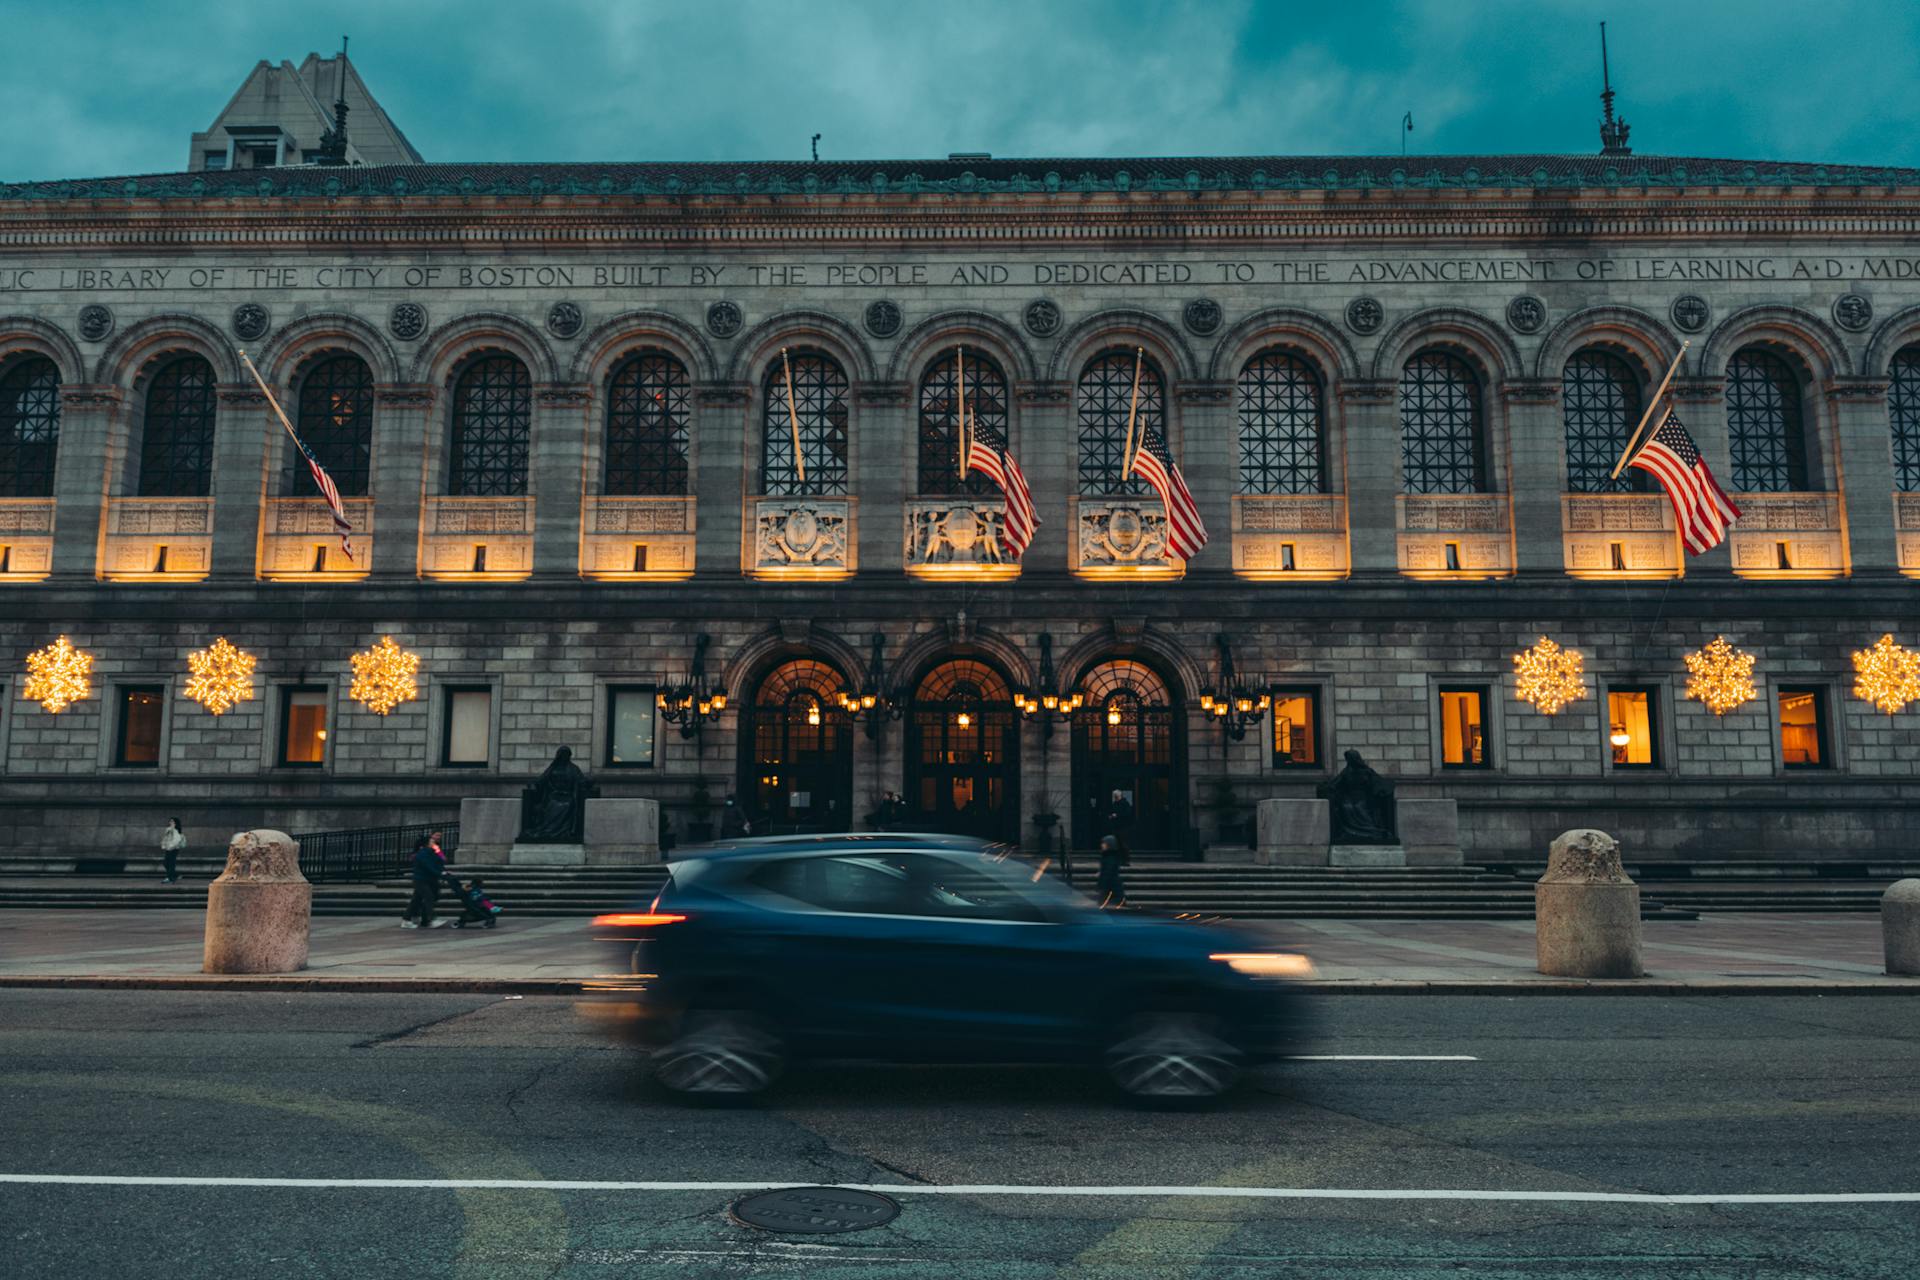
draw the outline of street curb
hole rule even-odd
[[[1920,996],[1920,980],[1791,980],[1691,981],[1654,978],[1611,980],[1550,979],[1472,980],[1327,980],[1296,983],[1293,989],[1314,996],[1366,995],[1407,996],[1430,995],[1513,997],[1546,996]],[[0,975],[0,989],[58,989],[301,992],[363,994],[451,994],[580,995],[596,988],[589,981],[580,979],[519,979],[507,978],[256,975]]]

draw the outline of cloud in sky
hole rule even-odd
[[[1920,115],[1920,6],[1889,0],[1827,0],[1819,6],[1751,0],[1674,3],[1488,0],[1300,5],[1250,0],[977,0],[961,6],[914,0],[569,0],[339,1],[322,8],[228,1],[0,0],[10,68],[0,83],[0,180],[178,171],[191,133],[208,125],[255,62],[333,51],[348,31],[356,65],[384,106],[428,160],[803,159],[817,130],[823,159],[937,156],[961,149],[1011,156],[1397,153],[1401,113],[1414,113],[1411,153],[1596,151],[1599,17],[1607,17],[1620,103],[1641,152],[1920,166],[1913,120]]]

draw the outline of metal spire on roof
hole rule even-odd
[[[324,132],[314,157],[314,164],[338,166],[347,164],[347,120],[348,108],[344,94],[344,81],[346,69],[348,37],[343,34],[342,47],[336,70],[336,99],[334,103],[334,127]]]
[[[1606,43],[1606,23],[1600,24],[1603,64],[1603,118],[1600,124],[1600,136],[1603,144],[1601,154],[1623,156],[1631,154],[1627,144],[1630,127],[1623,118],[1616,119],[1613,106],[1615,93],[1611,86]]]

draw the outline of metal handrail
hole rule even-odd
[[[457,821],[335,831],[292,834],[299,847],[300,871],[312,883],[379,880],[403,877],[409,874],[412,852],[419,840],[435,832],[443,833],[442,848],[451,856],[459,841],[459,825]]]

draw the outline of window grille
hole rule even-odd
[[[1889,409],[1896,488],[1903,492],[1920,492],[1920,347],[1910,347],[1895,355],[1890,368]]]
[[[985,475],[971,470],[963,481],[958,473],[958,387],[956,355],[951,352],[928,368],[920,384],[917,494],[928,496],[980,496],[999,492]],[[988,358],[968,352],[964,358],[965,404],[970,417],[977,423],[980,437],[990,442],[1008,440],[1008,388],[1000,368]]]
[[[312,366],[300,383],[296,423],[299,434],[344,497],[366,496],[369,485],[372,429],[373,384],[369,369],[357,355],[339,355],[325,359]],[[287,497],[320,497],[309,468],[296,450],[291,450],[283,491]]]
[[[1588,351],[1576,354],[1564,367],[1562,392],[1568,491],[1578,493],[1647,492],[1650,476],[1636,468],[1623,468],[1617,479],[1610,476],[1644,408],[1638,377],[1624,360],[1604,352]]]
[[[1736,353],[1728,363],[1726,393],[1733,489],[1745,492],[1783,492],[1809,489],[1800,383],[1783,360],[1766,352],[1751,350]]]
[[[1416,356],[1406,365],[1400,385],[1404,484],[1405,491],[1412,494],[1480,492],[1486,490],[1484,421],[1479,383],[1471,368],[1459,357],[1439,352],[1428,352]]]
[[[60,381],[57,367],[45,357],[32,356],[17,361],[0,373],[0,498],[39,498],[53,495],[54,471],[60,424]]]
[[[616,496],[677,496],[689,492],[690,380],[685,366],[669,352],[646,349],[629,358],[613,373],[608,386],[604,493]]]
[[[204,497],[209,496],[216,408],[214,376],[211,366],[199,356],[184,356],[162,367],[153,377],[146,395],[137,490],[142,497]]]
[[[1282,351],[1267,351],[1253,357],[1244,368],[1238,381],[1239,457],[1238,493],[1257,495],[1324,493],[1326,482],[1322,437],[1322,392],[1319,376],[1306,361]]]
[[[1142,497],[1154,492],[1139,476],[1120,477],[1134,384],[1136,354],[1131,350],[1113,350],[1095,357],[1081,372],[1076,400],[1079,426],[1079,493],[1089,496]],[[1136,446],[1148,426],[1167,439],[1164,390],[1161,374],[1153,360],[1140,361],[1139,396],[1134,435]]]
[[[823,353],[793,350],[784,362],[777,358],[770,364],[765,385],[761,462],[762,491],[769,495],[836,495],[848,493],[849,383],[839,364]],[[794,457],[794,423],[796,419],[805,473],[802,479]],[[787,367],[790,362],[794,401],[793,414],[789,413]]]
[[[511,355],[487,355],[470,362],[455,383],[449,493],[455,496],[516,496],[527,492],[529,443],[531,426],[531,382],[525,367]]]

